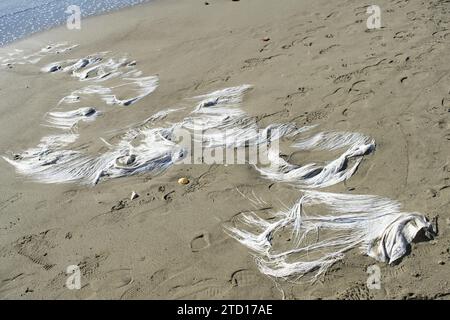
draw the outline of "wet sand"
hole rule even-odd
[[[435,240],[413,243],[410,254],[394,265],[380,263],[353,249],[314,283],[269,278],[259,271],[249,250],[227,235],[223,228],[238,214],[254,209],[238,190],[245,194],[255,193],[268,204],[258,210],[280,210],[284,204],[290,206],[300,197],[297,188],[263,179],[250,165],[229,166],[213,165],[175,165],[159,176],[141,175],[105,181],[94,186],[75,184],[41,184],[16,173],[11,165],[0,159],[0,297],[28,299],[158,299],[375,299],[450,298],[449,270],[450,256],[450,34],[448,30],[450,7],[445,1],[380,1],[382,29],[366,30],[366,8],[357,1],[221,0],[213,1],[165,0],[83,20],[81,31],[70,31],[63,27],[42,33],[0,49],[0,58],[17,48],[32,53],[51,43],[68,42],[79,46],[61,54],[47,55],[35,64],[17,64],[1,69],[0,76],[0,153],[7,156],[37,145],[50,131],[42,123],[44,115],[58,104],[61,98],[80,87],[80,83],[65,74],[45,74],[40,69],[50,63],[105,51],[111,56],[127,55],[146,76],[159,76],[159,86],[156,90],[127,108],[114,108],[94,126],[83,125],[82,143],[95,145],[94,151],[102,149],[99,139],[110,127],[121,128],[143,121],[156,112],[169,108],[190,106],[189,98],[228,87],[251,84],[254,88],[246,94],[242,108],[262,125],[280,122],[294,122],[300,126],[317,125],[323,130],[359,132],[375,139],[378,150],[364,158],[353,178],[324,191],[384,196],[400,202],[409,212],[420,212],[437,221],[439,233]],[[68,290],[65,286],[68,265],[80,265],[82,290]],[[381,290],[369,290],[367,268],[376,264],[381,268]],[[179,177],[188,177],[191,183],[186,186],[177,184]],[[133,190],[140,196],[130,201]]]

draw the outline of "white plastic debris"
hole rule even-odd
[[[134,200],[138,198],[139,196],[139,194],[134,191],[133,191],[130,197],[130,200]]]
[[[300,150],[334,150],[347,147],[347,150],[340,157],[322,166],[314,163],[306,164],[302,166],[298,166],[290,164],[281,158],[275,150],[269,150],[268,157],[271,164],[267,167],[259,166],[255,168],[264,176],[273,181],[286,182],[306,188],[322,188],[336,184],[350,178],[355,172],[362,160],[362,156],[369,153],[375,149],[375,140],[358,133],[338,132],[320,133],[308,139],[296,143],[292,146]],[[355,163],[348,167],[349,159],[355,159]]]

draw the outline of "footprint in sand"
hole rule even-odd
[[[397,40],[406,41],[407,41],[413,37],[414,37],[414,33],[403,31],[398,31],[400,32],[396,32],[393,38]]]
[[[32,261],[32,262],[41,266],[46,270],[52,269],[55,265],[50,260],[48,256],[48,251],[56,246],[52,243],[52,239],[56,237],[57,231],[55,230],[48,230],[36,235],[31,235],[25,236],[15,242],[13,245],[14,250],[19,254],[27,258]]]
[[[267,57],[259,58],[251,58],[244,61],[245,64],[240,68],[243,69],[247,69],[257,67],[280,56],[282,56],[282,54],[275,54],[277,55],[272,55]]]
[[[175,296],[175,298],[188,299],[190,300],[195,299],[205,300],[208,299],[215,299],[223,297],[229,290],[228,288],[221,286],[211,286],[199,290],[195,292],[186,294],[187,295],[180,295],[179,297]]]
[[[384,277],[388,277],[397,278],[398,276],[406,273],[406,270],[404,266],[388,266],[381,272],[386,276]]]
[[[0,279],[0,295],[2,299],[17,299],[18,294],[22,297],[27,294],[33,292],[33,290],[30,290],[29,287],[32,282],[32,274],[19,273],[4,279]]]
[[[170,284],[167,284],[168,292],[169,296],[173,299],[189,299],[187,300],[198,299],[205,300],[222,298],[229,292],[231,288],[228,282],[221,281],[217,279],[213,278],[200,279],[198,280],[190,278],[182,279],[185,277],[182,277]]]
[[[366,284],[360,283],[358,283],[342,292],[341,292],[337,294],[338,300],[367,300],[371,298],[371,295],[369,289],[368,289]]]
[[[88,278],[96,274],[101,265],[101,262],[105,261],[108,257],[109,255],[106,253],[100,253],[92,256],[87,257],[82,260],[78,265],[80,268],[81,273],[82,277]]]
[[[416,20],[416,13],[415,11],[411,11],[406,14],[406,15],[408,19],[413,21]]]
[[[102,279],[102,274],[100,274],[99,269],[101,267],[101,263],[107,259],[109,255],[105,252],[97,254],[91,256],[85,257],[79,262],[74,264],[80,268],[81,274],[81,279],[82,289],[89,289],[87,293],[85,292],[81,293],[84,299],[86,295],[95,294],[90,285],[91,281],[95,279]],[[63,295],[67,293],[66,282],[68,276],[65,269],[62,270],[49,282],[48,287],[50,290],[57,291],[61,289],[64,289]],[[122,278],[116,278],[114,284],[120,282]]]

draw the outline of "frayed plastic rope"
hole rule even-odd
[[[301,277],[309,273],[315,279],[325,272],[330,266],[344,257],[344,253],[351,249],[359,247],[363,253],[381,262],[393,263],[404,256],[407,252],[410,244],[421,230],[431,239],[436,232],[430,222],[422,215],[418,213],[401,212],[401,206],[398,202],[377,196],[363,195],[351,195],[311,191],[305,191],[304,196],[289,210],[275,213],[274,218],[269,220],[254,213],[243,214],[238,218],[241,228],[234,225],[227,228],[227,233],[257,254],[257,264],[262,273],[280,278]],[[291,237],[282,249],[274,249],[278,244],[276,234],[291,229]]]

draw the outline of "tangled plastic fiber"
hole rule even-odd
[[[312,163],[300,165],[291,164],[280,156],[279,152],[270,149],[267,154],[268,165],[255,164],[255,169],[264,177],[272,181],[296,186],[301,194],[300,199],[289,209],[277,212],[270,219],[254,213],[241,214],[237,222],[226,228],[226,232],[255,253],[258,266],[262,273],[276,277],[301,277],[307,274],[316,278],[335,262],[342,259],[346,251],[355,248],[379,261],[392,263],[407,254],[409,245],[421,230],[430,238],[434,235],[434,228],[422,214],[403,212],[398,202],[376,196],[329,193],[314,190],[338,184],[354,175],[364,156],[374,152],[376,145],[373,139],[362,134],[349,132],[320,132],[305,137],[314,127],[298,127],[293,123],[273,124],[265,128],[259,128],[257,121],[240,108],[244,95],[252,86],[245,85],[225,89],[192,98],[196,102],[191,111],[179,122],[165,123],[164,119],[170,114],[182,109],[168,109],[159,112],[120,133],[120,140],[114,144],[107,143],[108,151],[98,155],[88,155],[79,150],[72,150],[71,145],[80,137],[77,128],[78,122],[94,122],[102,113],[92,106],[67,111],[63,110],[48,112],[45,117],[45,124],[62,132],[42,138],[38,146],[4,159],[16,168],[17,172],[44,183],[58,183],[77,182],[87,184],[96,184],[103,180],[144,173],[151,174],[160,174],[186,156],[186,149],[177,142],[176,133],[181,129],[189,131],[202,130],[201,143],[204,148],[231,148],[269,144],[284,138],[294,139],[293,148],[300,151],[311,151],[315,150],[341,152],[337,158],[322,164]],[[75,105],[83,96],[97,94],[106,104],[126,106],[133,104],[154,91],[159,83],[157,77],[144,77],[128,59],[105,59],[106,52],[77,60],[69,60],[48,65],[41,70],[48,73],[65,72],[83,82],[104,83],[112,79],[120,79],[120,84],[110,87],[91,84],[70,94],[62,99],[59,105]],[[18,63],[37,62],[46,54],[53,51],[44,49],[34,55],[22,58],[14,56]],[[124,86],[130,87],[135,96],[120,100],[113,91]],[[275,234],[287,231],[292,234],[292,239],[287,246],[279,241]]]

